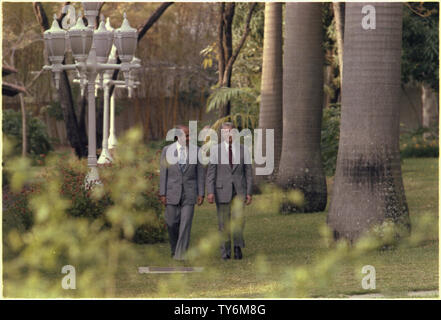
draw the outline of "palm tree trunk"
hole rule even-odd
[[[267,2],[265,6],[264,46],[263,51],[262,79],[261,90],[261,97],[259,117],[259,128],[263,129],[263,140],[256,143],[262,143],[263,154],[267,156],[265,134],[267,129],[274,129],[274,170],[272,174],[268,176],[256,175],[255,182],[258,184],[266,180],[271,180],[275,178],[280,159],[282,144],[283,123],[282,119],[283,89],[282,40],[282,3],[276,3]]]
[[[320,149],[323,88],[323,74],[324,56],[322,48],[322,15],[320,3],[286,3],[286,11],[285,44],[283,70],[283,127],[282,152],[277,181],[279,185],[285,189],[299,189],[304,193],[305,203],[302,207],[291,203],[285,203],[281,210],[285,212],[312,212],[323,211],[326,206],[327,196],[326,181],[323,169]]]
[[[410,231],[409,215],[402,181],[399,146],[400,77],[402,26],[402,3],[375,3],[376,15],[376,29],[363,30],[361,22],[363,17],[362,11],[363,3],[346,3],[346,23],[344,43],[345,47],[341,127],[336,174],[331,203],[328,216],[328,223],[333,231],[335,238],[345,238],[353,241],[374,225],[387,221],[399,223]]]

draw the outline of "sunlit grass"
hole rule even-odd
[[[277,297],[285,285],[283,275],[287,270],[302,266],[308,266],[320,261],[321,257],[330,250],[320,236],[320,230],[326,222],[326,212],[310,214],[281,215],[275,212],[264,212],[252,207],[247,210],[246,215],[244,260],[221,261],[219,251],[215,250],[203,261],[206,272],[180,275],[137,274],[137,266],[163,266],[184,265],[170,260],[168,243],[137,247],[136,266],[130,265],[122,266],[134,270],[131,277],[118,279],[116,294],[121,297],[162,297],[165,292],[167,297],[192,298],[258,298]],[[343,297],[354,294],[379,293],[392,297],[406,297],[409,291],[433,290],[438,288],[438,235],[436,231],[425,235],[425,241],[415,247],[400,247],[390,250],[372,252],[362,257],[355,263],[348,263],[339,268],[329,284],[324,288],[319,285],[315,287],[314,280],[309,285],[313,288],[308,294],[313,297]],[[407,198],[413,224],[424,214],[429,214],[438,222],[438,159],[405,159],[403,165],[403,175]],[[217,232],[217,219],[214,205],[205,204],[196,210],[193,223],[191,246],[195,246],[208,235]],[[361,288],[361,266],[366,264],[375,266],[377,275],[376,291],[367,291]],[[147,250],[156,249],[159,260],[149,260]],[[168,290],[158,289],[164,282],[171,286]],[[197,261],[186,262],[186,265],[201,266]],[[332,184],[332,179],[327,180]]]

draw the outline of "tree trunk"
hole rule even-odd
[[[88,105],[87,99],[87,94],[80,98],[81,103],[80,104],[80,106],[79,120],[78,124],[81,142],[84,146],[87,146],[88,142],[87,132],[86,127],[86,117],[87,103]]]
[[[60,85],[58,91],[59,100],[60,102],[66,127],[66,131],[69,142],[72,148],[74,148],[76,155],[81,158],[87,156],[87,144],[84,143],[84,137],[87,137],[85,130],[81,132],[81,129],[77,122],[71,89],[66,71],[62,71],[60,79]],[[34,12],[39,23],[42,31],[43,32],[49,29],[49,21],[42,5],[40,2],[33,3]],[[59,24],[64,16],[62,13],[59,18]]]
[[[167,8],[173,4],[173,2],[164,2],[158,7],[146,21],[142,27],[138,28],[138,36],[137,40],[138,44],[142,39],[150,28],[153,27],[153,26],[166,10]],[[119,72],[117,68],[112,75],[112,80],[117,80]],[[109,92],[109,97],[112,97],[115,87],[116,86],[112,85]],[[117,64],[121,64],[121,60],[117,56]]]
[[[19,95],[21,109],[22,119],[22,155],[24,158],[27,154],[27,123],[26,112],[23,94],[21,92]]]
[[[67,73],[63,71],[60,78],[60,85],[58,90],[58,94],[61,107],[63,111],[63,116],[65,121],[67,138],[70,143],[71,147],[73,147],[76,155],[80,158],[87,157],[87,143],[84,143],[84,137],[88,137],[86,131],[82,132],[80,130],[75,112],[70,84],[68,78]]]
[[[356,3],[347,3],[346,18],[344,67],[341,126],[337,166],[332,198],[328,216],[328,224],[332,230],[335,238],[345,238],[353,241],[370,228],[385,221],[392,221],[410,230],[410,220],[402,180],[399,147],[400,79],[402,27],[402,3],[374,3],[376,11],[376,29],[363,30],[361,22],[364,16],[361,12],[364,4]]]
[[[323,91],[323,73],[324,57],[322,47],[321,3],[286,3],[286,13],[285,46],[283,64],[283,128],[282,151],[277,182],[283,189],[298,189],[303,192],[305,200],[304,205],[300,207],[295,204],[287,202],[282,205],[282,212],[312,212],[323,211],[326,206],[327,197],[326,182],[322,164],[320,147]]]
[[[220,19],[218,33],[218,44],[219,54],[218,63],[219,79],[218,83],[220,87],[231,87],[232,72],[234,63],[242,48],[250,31],[250,24],[253,12],[257,5],[257,3],[251,3],[245,24],[245,29],[239,42],[235,50],[233,50],[233,22],[235,11],[235,3],[221,3],[219,15]],[[219,108],[219,118],[224,118],[231,115],[231,103],[229,100],[227,103]]]
[[[282,113],[283,97],[283,82],[282,49],[282,3],[271,3],[269,2],[265,4],[265,15],[264,38],[261,91],[261,96],[259,118],[259,128],[263,129],[263,140],[256,143],[262,143],[263,154],[266,155],[266,144],[265,135],[266,129],[274,129],[274,171],[270,176],[255,175],[255,183],[258,184],[264,181],[274,179],[276,176],[281,154],[283,127]]]
[[[221,47],[220,52],[223,56],[220,60],[221,66],[219,66],[219,81],[220,87],[231,87],[232,67],[228,69],[227,65],[232,56],[233,52],[233,39],[232,28],[233,20],[235,12],[235,3],[233,2],[227,4],[221,3],[220,10],[220,15],[219,40],[218,46]],[[223,118],[229,116],[231,113],[231,103],[229,100],[227,103],[219,108],[219,118]]]

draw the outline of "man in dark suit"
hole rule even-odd
[[[194,162],[188,160],[192,158],[189,154],[189,130],[187,126],[180,125],[176,127],[178,138],[176,142],[163,148],[160,163],[160,198],[162,203],[166,206],[165,217],[168,229],[172,257],[177,260],[185,260],[185,254],[189,246],[191,229],[195,202],[200,206],[203,202],[204,198],[205,170],[196,157]],[[200,149],[195,146],[195,150]]]
[[[207,191],[207,199],[209,203],[216,202],[219,229],[222,235],[223,241],[221,245],[221,257],[225,260],[231,258],[231,233],[233,237],[234,247],[234,259],[242,259],[242,249],[245,245],[243,235],[244,223],[244,219],[243,215],[244,209],[243,205],[237,207],[232,205],[236,198],[247,205],[251,204],[252,198],[252,178],[253,176],[250,156],[246,148],[238,141],[233,141],[231,132],[234,128],[233,123],[224,123],[222,126],[222,139],[221,143],[214,146],[210,149],[210,162],[208,166],[206,179]]]

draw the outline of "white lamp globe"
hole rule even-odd
[[[135,53],[137,44],[137,39],[138,35],[137,30],[131,27],[126,17],[126,15],[124,12],[124,19],[121,27],[115,30],[115,38],[114,42],[117,49],[119,58],[123,62],[130,63]]]
[[[112,47],[113,41],[114,36],[112,31],[107,29],[105,25],[104,21],[101,21],[98,29],[94,31],[94,42],[96,53],[98,63],[103,63],[107,62],[110,51]]]
[[[75,26],[69,29],[68,33],[69,35],[70,43],[73,57],[78,61],[83,62],[87,59],[90,50],[92,45],[93,39],[93,30],[89,28],[84,25],[82,17],[79,17]]]
[[[54,19],[51,28],[45,31],[43,35],[45,44],[50,62],[54,64],[60,64],[63,62],[66,49],[66,40],[67,32],[61,29],[56,19],[56,15],[54,15]]]

